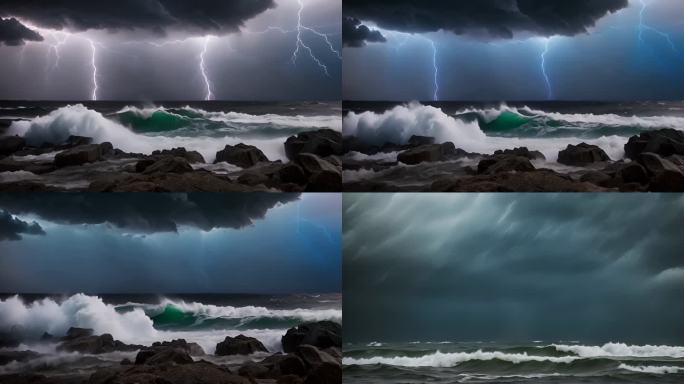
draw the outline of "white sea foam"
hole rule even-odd
[[[630,371],[642,373],[657,374],[675,374],[681,371],[684,371],[684,367],[672,366],[634,366],[622,363],[624,364],[620,364],[618,368]]]
[[[285,160],[284,138],[262,139],[243,138],[235,136],[230,136],[227,132],[225,137],[148,135],[138,134],[119,123],[107,118],[97,111],[89,109],[83,105],[77,104],[63,107],[55,110],[46,115],[27,121],[14,121],[8,130],[8,134],[23,136],[29,144],[38,146],[44,143],[62,143],[71,135],[92,137],[95,143],[110,142],[117,148],[130,152],[150,154],[154,150],[168,149],[176,147],[184,147],[188,150],[195,150],[202,154],[207,162],[213,162],[216,152],[222,149],[228,144],[232,145],[244,143],[258,147],[272,160]],[[316,128],[325,127],[340,130],[339,117],[327,116],[318,120],[314,117],[296,117],[280,116],[285,120],[277,122],[286,125]],[[256,116],[252,122],[255,124],[270,119],[275,122],[275,115],[265,115],[270,117]],[[243,116],[233,116],[237,121],[254,115],[238,114]]]
[[[664,357],[679,358],[684,357],[684,347],[680,346],[654,345],[628,345],[624,343],[614,343],[610,342],[600,346],[573,345],[553,344],[551,345],[561,352],[568,352],[573,353],[581,357]]]
[[[384,345],[382,343],[373,341],[373,342],[368,343],[367,346],[372,347],[380,347]]]
[[[488,352],[480,350],[473,352],[463,352],[443,353],[438,351],[431,354],[415,357],[402,356],[390,357],[377,356],[366,358],[343,358],[343,364],[348,365],[356,364],[358,365],[381,364],[410,367],[452,367],[467,361],[479,360],[483,361],[494,360],[508,361],[515,364],[532,361],[541,362],[563,363],[567,364],[579,359],[581,357],[569,356],[562,356],[558,357],[529,355],[525,353],[507,353],[496,351]]]
[[[348,158],[352,160],[360,161],[371,160],[387,162],[397,162],[397,156],[400,152],[381,152],[371,155],[369,155],[354,151],[350,151],[349,153],[345,154],[345,158]]]
[[[381,145],[386,142],[405,144],[412,135],[433,136],[437,142],[452,142],[458,147],[470,152],[476,152],[490,154],[499,149],[506,149],[523,146],[542,152],[549,161],[556,161],[558,152],[563,149],[570,143],[577,143],[581,141],[601,147],[611,158],[616,160],[624,157],[624,145],[629,138],[618,136],[605,136],[593,139],[553,138],[518,138],[487,136],[480,128],[476,121],[467,122],[448,115],[438,108],[414,102],[404,105],[400,105],[379,114],[374,112],[368,111],[358,114],[350,111],[343,119],[343,135],[348,136],[356,136],[362,141],[375,145]],[[499,112],[491,112],[492,116]]]

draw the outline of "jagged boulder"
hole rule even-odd
[[[219,342],[216,346],[215,354],[220,356],[229,355],[247,355],[259,352],[269,352],[260,341],[255,338],[242,335],[239,335],[235,337],[226,337],[223,342]]]
[[[559,152],[558,157],[558,162],[562,164],[573,166],[584,166],[598,162],[610,161],[609,156],[598,146],[585,143],[581,143],[577,145],[569,144],[565,149]]]
[[[254,146],[253,146],[240,143],[234,146],[226,145],[224,149],[216,153],[216,158],[214,163],[225,162],[244,168],[248,168],[253,166],[260,162],[268,162],[268,159],[261,150]]]
[[[640,153],[649,152],[665,157],[672,155],[684,155],[684,132],[673,129],[660,129],[660,130],[644,132],[637,136],[630,137],[624,148],[626,157],[632,159],[637,160]]]
[[[286,333],[281,339],[284,352],[295,352],[298,346],[305,344],[311,345],[321,349],[332,347],[341,347],[341,342],[342,328],[340,324],[330,321],[318,321],[320,322],[305,323],[293,328],[288,329]]]
[[[309,153],[324,157],[332,155],[341,155],[343,152],[342,137],[341,133],[330,129],[322,129],[316,131],[302,132],[295,136],[288,137],[284,145],[285,147],[286,156],[291,160],[295,160],[300,153]]]

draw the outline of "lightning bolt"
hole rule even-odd
[[[53,32],[50,35],[53,41],[49,46],[47,53],[47,59],[49,71],[53,71],[59,67],[60,62],[61,58],[60,51],[60,47],[64,45],[67,41],[71,34],[64,32],[59,33]],[[54,54],[54,62],[51,67],[49,64],[50,57],[53,52]],[[61,34],[62,35],[61,39],[57,36]]]
[[[435,41],[429,40],[432,47],[433,53],[433,69],[434,85],[433,100],[436,101],[438,100],[438,94],[439,90],[438,77],[437,55],[437,48],[434,42]]]
[[[648,6],[648,5],[644,0],[640,0],[641,8],[639,14],[638,37],[639,43],[641,44],[645,43],[643,35],[645,31],[649,31],[654,33],[662,37],[670,46],[673,52],[680,54],[680,52],[677,48],[672,39],[670,35],[662,31],[655,28],[644,23],[644,14]]]
[[[87,39],[90,45],[91,49],[91,55],[92,77],[92,89],[91,100],[96,101],[97,99],[98,84],[97,79],[97,70],[96,57],[97,51],[95,42],[91,39]]]
[[[206,89],[206,93],[205,100],[213,100],[214,96],[211,89],[211,83],[208,76],[207,71],[205,64],[205,56],[207,52],[209,43],[211,36],[207,36],[204,40],[203,48],[200,54],[200,70],[205,83]]]
[[[544,50],[541,54],[541,71],[545,81],[547,92],[547,99],[553,99],[553,93],[551,84],[550,79],[546,70],[546,55],[548,54],[551,37],[545,40]]]
[[[302,15],[304,8],[303,0],[298,0],[299,7],[297,16],[296,37],[296,42],[294,51],[293,51],[291,59],[292,63],[296,65],[300,47],[308,52],[310,58],[322,69],[326,76],[330,76],[327,66],[314,54],[312,49],[302,40],[302,31],[308,31],[324,39],[331,52],[341,59],[341,55],[339,51],[334,48],[327,35],[318,31],[313,28],[306,26],[302,24]]]

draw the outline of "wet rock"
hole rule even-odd
[[[332,356],[326,352],[322,351],[312,345],[304,345],[306,344],[298,346],[296,354],[310,367],[315,367],[322,364],[326,362],[341,365],[339,359]]]
[[[63,189],[57,187],[51,186],[46,185],[42,183],[33,181],[16,181],[18,182],[4,183],[0,183],[0,192],[56,192],[63,191]]]
[[[649,174],[654,175],[658,174],[665,171],[670,171],[675,172],[680,171],[680,168],[674,163],[667,159],[663,158],[656,153],[644,152],[638,155],[637,161],[645,167]]]
[[[17,136],[5,136],[0,138],[0,156],[7,156],[12,154],[22,149],[27,144],[24,138]]]
[[[260,341],[255,338],[249,337],[243,335],[239,335],[235,337],[226,337],[223,342],[219,342],[216,346],[215,354],[219,356],[232,355],[247,355],[259,352],[269,352]]]
[[[569,144],[565,149],[559,152],[558,157],[558,162],[562,164],[573,166],[584,166],[598,162],[611,161],[608,156],[600,147],[584,143],[581,143],[577,145],[573,145]]]
[[[216,159],[213,163],[226,162],[244,168],[248,168],[255,165],[260,162],[269,162],[268,158],[257,147],[240,143],[234,146],[226,145],[224,149],[216,153]]]
[[[250,361],[242,365],[238,370],[238,374],[241,376],[263,379],[266,378],[270,378],[273,376],[270,368],[262,364]]]
[[[299,185],[307,184],[307,177],[303,169],[299,165],[292,163],[288,163],[279,169],[277,173],[279,180],[283,183],[291,183]]]
[[[98,144],[89,144],[75,147],[61,152],[56,155],[54,162],[57,167],[62,167],[79,165],[99,161],[102,159],[102,147]]]
[[[436,144],[419,146],[400,153],[397,156],[397,160],[402,163],[411,165],[426,162],[446,161],[456,155],[457,151],[453,143],[449,142],[441,144]]]
[[[649,186],[649,190],[655,192],[684,192],[684,175],[681,171],[665,170],[657,174],[652,178]]]
[[[266,185],[270,181],[269,177],[263,174],[255,172],[246,172],[237,177],[237,182],[243,184],[252,186],[261,185]]]
[[[183,349],[188,352],[191,356],[202,356],[206,354],[199,344],[192,342],[188,343],[185,339],[176,339],[171,341],[157,342],[153,343],[151,347],[160,347],[165,348],[169,347],[174,348],[179,348]]]
[[[333,171],[325,170],[315,174],[310,177],[308,185],[306,187],[306,191],[311,192],[338,192],[342,190],[342,176],[340,171]]]
[[[295,375],[285,375],[278,378],[276,384],[303,384],[304,380],[300,377]]]
[[[67,331],[65,336],[61,339],[64,340],[68,340],[92,336],[94,335],[94,330],[92,329],[86,328],[70,327]]]
[[[322,321],[318,322],[306,323],[289,329],[281,339],[284,352],[295,352],[299,345],[306,344],[314,346],[320,349],[331,347],[341,347],[341,342],[342,328],[340,324],[330,321]]]
[[[20,161],[14,160],[10,158],[5,158],[0,161],[0,172],[8,172],[25,171],[30,172],[36,174],[43,174],[51,172],[58,168],[51,162],[37,161]]]
[[[603,186],[613,178],[609,175],[600,171],[589,171],[581,176],[580,179],[581,182],[588,182],[597,185]]]
[[[199,361],[194,363],[167,365],[136,365],[102,369],[92,374],[87,382],[89,384],[250,384],[249,379],[233,374],[227,369],[205,361]]]
[[[147,175],[152,174],[184,173],[193,171],[192,167],[185,158],[179,157],[166,156],[161,158],[153,163],[145,167],[142,173]],[[136,169],[138,169],[138,165],[136,163]]]
[[[13,361],[21,362],[26,361],[30,359],[33,359],[41,355],[36,352],[28,350],[20,351],[0,350],[0,366],[5,365]]]
[[[60,145],[60,147],[67,148],[71,148],[79,146],[92,144],[93,140],[92,138],[83,136],[74,135],[70,135],[65,142]]]
[[[145,158],[136,162],[135,167],[135,172],[141,173],[145,171],[147,167],[148,167],[153,164],[158,160],[154,158]]]
[[[57,347],[58,351],[76,352],[88,354],[96,354],[107,353],[115,351],[131,351],[139,349],[140,346],[125,344],[119,341],[115,341],[111,334],[105,334],[98,336],[91,335],[87,336],[79,336],[67,335]]]
[[[168,363],[179,364],[189,364],[193,362],[193,360],[186,349],[178,347],[153,347],[151,348],[141,350],[136,356],[135,365],[139,365],[144,364],[149,365],[170,364]]]
[[[126,358],[125,358],[121,360],[120,365],[133,365],[133,363],[130,359]]]
[[[324,157],[332,155],[339,155],[343,154],[342,137],[341,133],[330,129],[322,129],[320,130],[300,133],[295,136],[288,137],[284,145],[285,147],[286,156],[291,160],[295,160],[300,153],[309,153]]]
[[[307,371],[306,365],[301,358],[293,354],[285,354],[277,353],[266,358],[259,363],[260,364],[268,368],[270,377],[278,377],[284,375],[293,375],[302,376],[306,375]]]
[[[435,144],[435,138],[433,137],[425,136],[413,135],[409,138],[408,143],[408,145],[412,147],[416,147],[426,145],[430,145]]]
[[[684,132],[673,129],[662,129],[654,131],[644,132],[637,136],[630,137],[624,148],[626,157],[632,159],[637,160],[640,154],[646,152],[654,153],[661,156],[666,157],[675,154],[680,155],[684,155]]]
[[[626,164],[616,172],[616,176],[624,181],[624,183],[648,184],[649,178],[645,168],[636,162]]]
[[[340,168],[336,166],[314,154],[308,153],[303,153],[298,155],[297,156],[296,161],[307,174],[315,174],[324,171],[339,172]]]
[[[325,362],[315,367],[311,372],[310,372],[305,381],[305,384],[342,384],[342,369],[340,365],[328,362]]]
[[[499,155],[481,160],[478,164],[478,174],[494,174],[506,172],[525,172],[534,171],[535,168],[527,157],[506,155]]]
[[[539,159],[544,160],[546,159],[542,153],[538,151],[531,151],[526,147],[519,147],[513,149],[499,150],[495,151],[494,155],[505,155],[518,156],[525,157],[531,160]]]
[[[207,171],[200,170],[181,174],[175,173],[147,175],[135,174],[119,174],[103,176],[95,180],[89,185],[88,190],[95,192],[213,192],[235,192],[268,191],[267,188],[259,186],[249,186],[232,182],[228,178],[219,176]]]
[[[205,163],[205,159],[203,157],[199,152],[195,151],[188,151],[183,147],[180,147],[169,150],[157,150],[152,153],[153,156],[168,156],[181,157],[187,160],[190,164],[197,163]]]
[[[568,176],[562,175],[550,170],[543,169],[529,172],[501,173],[490,175],[481,175],[469,177],[457,178],[447,177],[434,181],[429,189],[433,192],[592,192],[601,191],[605,189],[593,184],[573,180]]]

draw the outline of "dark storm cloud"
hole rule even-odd
[[[344,196],[343,270],[345,293],[345,329],[351,340],[368,342],[374,340],[474,340],[595,339],[609,341],[684,339],[680,324],[684,314],[677,304],[684,289],[684,241],[680,233],[684,223],[684,199],[677,195],[521,194],[368,194]]]
[[[39,224],[35,222],[31,223],[26,222],[14,217],[9,213],[4,211],[0,211],[0,241],[7,240],[21,240],[21,234],[43,235],[45,233]]]
[[[344,12],[346,16],[374,23],[384,29],[413,33],[433,32],[443,30],[458,34],[483,33],[492,38],[511,38],[517,33],[529,33],[541,36],[564,35],[570,36],[585,32],[607,13],[616,11],[628,5],[628,0],[496,0],[462,1],[438,0],[427,1],[411,0],[346,0],[344,4]],[[360,46],[357,35],[342,36],[346,45],[348,40],[350,46]]]
[[[43,37],[39,34],[23,25],[16,18],[10,18],[6,19],[0,19],[0,43],[10,46],[15,46],[22,45],[27,41],[42,41]]]
[[[0,194],[0,208],[12,214],[32,214],[49,221],[64,224],[96,224],[109,223],[121,229],[148,233],[177,231],[179,226],[190,226],[206,231],[216,228],[241,228],[252,224],[254,220],[265,218],[267,211],[280,203],[285,203],[297,200],[300,194],[245,193],[227,194],[196,193],[182,194],[156,194],[135,193],[125,194]]]
[[[366,26],[361,24],[361,21],[353,17],[344,17],[342,26],[343,42],[345,46],[356,47],[364,46],[368,42],[385,42],[386,40],[384,36],[378,30],[372,30]]]
[[[4,0],[0,6],[0,16],[14,16],[41,27],[53,29],[65,29],[73,31],[81,31],[90,29],[125,30],[139,29],[162,33],[169,30],[182,30],[224,33],[236,31],[247,20],[252,18],[270,8],[275,7],[274,0],[198,0],[194,1],[182,0],[125,0],[100,2],[88,0],[52,0],[48,5],[42,0]]]

